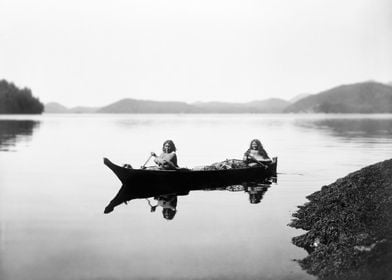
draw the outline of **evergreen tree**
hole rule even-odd
[[[39,99],[33,96],[31,91],[29,88],[25,88],[21,89],[17,87],[12,83],[8,82],[5,80],[0,80],[0,114],[40,114],[44,111],[44,106],[39,100]]]

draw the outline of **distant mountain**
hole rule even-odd
[[[274,98],[243,103],[217,102],[202,102],[190,103],[170,101],[162,101],[140,100],[128,98],[120,100],[116,102],[100,108],[92,107],[80,107],[68,108],[58,103],[49,103],[45,105],[45,113],[264,113],[275,113],[290,112],[297,113],[301,112],[318,113],[392,113],[392,86],[372,81],[340,86],[313,95],[307,94],[301,94],[291,99],[292,102],[281,99]]]
[[[242,105],[241,107],[242,104],[227,102],[223,102],[214,101],[210,102],[196,102],[191,104],[191,106],[193,106],[197,112],[208,113],[221,112],[219,113],[237,112],[241,111]]]
[[[281,99],[271,99],[260,101],[256,101],[245,103],[212,102],[198,102],[190,104],[182,102],[170,102],[166,101],[164,102],[130,99],[124,99],[99,109],[96,113],[279,113],[290,104],[289,102]]]
[[[73,107],[68,110],[71,113],[94,113],[98,111],[96,110],[100,110],[99,109],[98,107],[90,107],[80,106],[76,106],[78,107]]]
[[[291,112],[295,113],[302,112],[331,113],[392,113],[392,88],[391,86],[375,82],[364,82],[355,84],[339,86],[323,92],[302,99],[287,107],[283,112]]]
[[[195,107],[186,103],[182,102],[178,102],[164,101],[163,102],[157,101],[139,100],[133,99],[123,99],[104,107],[100,108],[96,113],[195,113],[196,111]]]
[[[260,101],[255,101],[247,103],[247,104],[251,105],[256,108],[256,112],[261,113],[279,113],[283,112],[285,108],[291,104],[291,102],[282,99],[276,98],[272,98]]]
[[[85,107],[81,106],[70,108],[68,108],[59,103],[53,102],[45,104],[44,111],[44,113],[93,113],[97,111],[98,109],[99,108],[93,107]]]
[[[283,111],[290,103],[290,102],[280,99],[273,98],[269,99],[260,101],[255,101],[244,103],[238,103],[216,102],[200,102],[191,104],[196,107],[198,112],[205,113],[279,113]]]
[[[54,102],[49,102],[51,103],[46,103],[44,107],[44,113],[68,113],[68,108],[58,103]]]
[[[311,94],[304,93],[302,94],[297,95],[289,100],[291,103],[294,103],[311,95]]]

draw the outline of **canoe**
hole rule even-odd
[[[135,169],[125,168],[115,164],[108,159],[104,157],[104,164],[111,169],[122,183],[124,185],[135,185],[144,184],[142,185],[157,186],[163,185],[172,186],[184,186],[182,185],[192,186],[224,184],[225,185],[238,183],[255,179],[262,179],[273,176],[276,176],[277,158],[273,158],[273,162],[269,165],[265,166],[258,166],[242,168],[221,169],[215,170],[196,170],[184,168],[176,170],[163,170]]]
[[[122,182],[122,187],[115,197],[105,209],[105,213],[111,212],[115,206],[135,198],[145,198],[163,194],[174,193],[180,193],[184,191],[197,190],[208,188],[215,188],[221,186],[228,186],[252,181],[257,182],[263,181],[264,179],[276,176],[277,164],[277,158],[273,158],[272,163],[267,166],[261,166],[212,170],[197,170],[182,168],[175,170],[166,170],[134,169],[127,168],[117,165],[104,157],[104,163],[118,178]]]

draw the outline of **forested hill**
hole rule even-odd
[[[0,80],[0,114],[40,114],[44,111],[44,106],[39,100],[39,99],[34,97],[30,89],[26,88],[21,89],[17,87],[12,83],[8,82],[5,80]]]
[[[285,112],[299,113],[300,112],[331,113],[392,113],[392,86],[375,82],[364,82],[355,84],[339,86],[323,92],[302,99],[289,106],[285,110]]]

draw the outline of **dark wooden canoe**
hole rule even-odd
[[[150,197],[158,194],[171,193],[178,193],[184,190],[199,190],[204,188],[224,186],[239,184],[243,182],[257,181],[261,181],[267,178],[276,176],[277,164],[277,158],[273,158],[273,163],[265,167],[263,166],[241,168],[210,170],[195,170],[182,168],[177,170],[162,170],[134,169],[124,168],[113,163],[108,159],[104,157],[104,164],[112,170],[122,183],[122,186],[119,192],[106,208],[105,213],[111,212],[115,206],[135,198]]]
[[[123,184],[132,186],[140,184],[152,186],[156,185],[175,186],[181,186],[185,185],[190,186],[194,186],[216,184],[221,184],[225,185],[230,184],[240,183],[244,181],[258,180],[277,175],[276,174],[277,158],[274,158],[272,164],[265,166],[258,166],[254,167],[212,170],[195,170],[183,168],[176,170],[162,170],[134,169],[124,168],[113,163],[108,159],[104,157],[104,164],[112,170]]]

